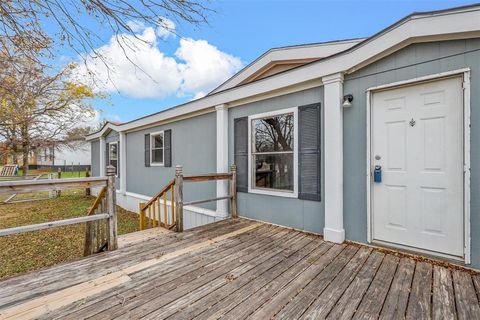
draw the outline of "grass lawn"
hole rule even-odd
[[[79,258],[83,256],[85,223],[9,236],[0,237],[0,278],[8,277],[16,274],[34,270],[62,262]],[[62,190],[62,197],[44,200],[0,205],[0,229],[83,216],[96,198],[86,196],[83,189]],[[118,230],[120,234],[138,231],[138,215],[118,208]]]

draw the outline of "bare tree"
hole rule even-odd
[[[63,141],[72,130],[80,126],[88,119],[93,116],[93,110],[87,100],[96,97],[88,86],[70,81],[71,73],[75,66],[69,65],[57,73],[53,73],[41,63],[33,63],[28,59],[17,58],[13,64],[0,62],[0,138],[13,154],[21,153],[23,162],[23,174],[26,175],[28,170],[28,155],[33,148],[45,146],[57,141]]]
[[[16,53],[21,52],[28,57],[35,58],[39,48],[52,48],[50,42],[54,41],[56,45],[62,44],[68,46],[81,56],[92,53],[102,60],[101,53],[96,50],[98,44],[105,42],[99,35],[98,29],[109,31],[118,39],[123,34],[137,35],[129,22],[135,22],[159,28],[169,28],[166,18],[180,23],[184,22],[195,25],[206,23],[208,14],[213,11],[202,3],[209,1],[195,0],[1,0],[0,5],[0,44],[7,53],[10,46],[14,48]],[[123,46],[128,45],[124,42],[118,42]],[[48,31],[44,26],[49,26]]]

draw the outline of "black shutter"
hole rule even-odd
[[[109,160],[109,145],[111,144],[107,143],[106,142],[105,157],[105,168],[108,166],[110,161]],[[105,173],[107,172],[106,169],[105,169]]]
[[[167,167],[171,167],[172,165],[172,159],[171,140],[171,129],[164,131],[164,166]]]
[[[321,201],[321,155],[320,151],[321,133],[321,111],[319,103],[299,107],[298,111],[299,117],[299,149],[298,153],[299,169],[299,193],[298,198],[308,200]]]
[[[150,134],[145,134],[145,167],[150,167]]]
[[[248,126],[248,117],[243,117],[234,119],[234,162],[237,167],[237,192],[248,192]]]

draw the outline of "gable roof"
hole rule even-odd
[[[301,65],[324,58],[345,50],[365,40],[364,38],[351,39],[335,41],[298,45],[274,48],[270,49],[252,62],[229,79],[213,90],[210,94],[231,88],[240,84],[244,84],[256,80],[267,71],[278,65],[293,64]]]
[[[238,104],[243,100],[254,96],[260,97],[271,92],[293,87],[314,81],[320,85],[323,77],[338,73],[351,73],[400,49],[414,43],[458,39],[475,38],[480,37],[480,4],[472,5],[443,10],[411,14],[369,38],[354,45],[347,49],[316,61],[308,63],[253,81],[220,90],[216,90],[203,98],[185,103],[163,111],[140,118],[117,126],[108,124],[99,132],[87,136],[87,140],[95,139],[101,136],[108,126],[117,131],[129,131],[156,124],[174,121],[187,116],[213,111],[215,106],[223,104]]]

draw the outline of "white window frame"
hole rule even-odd
[[[111,151],[111,147],[112,145],[116,145],[117,150],[117,154],[116,159],[112,159],[117,161],[116,173],[115,176],[118,177],[118,173],[119,161],[118,156],[119,154],[118,141],[114,141],[116,142],[112,142],[108,143],[108,156],[109,154],[108,161],[109,161],[108,165],[111,165],[112,155]]]
[[[163,129],[162,131],[154,132],[150,134],[150,166],[164,166],[165,160],[165,138]],[[153,149],[154,143],[154,137],[162,134],[163,140],[162,156],[163,162],[153,162],[153,156],[154,147]]]
[[[250,193],[293,198],[298,198],[298,126],[298,107],[289,108],[258,114],[248,116],[248,192]],[[294,137],[293,160],[293,175],[294,187],[293,191],[284,190],[284,191],[271,189],[255,188],[253,180],[255,175],[252,169],[252,158],[253,160],[252,149],[253,144],[252,135],[252,127],[251,125],[253,120],[285,114],[292,113],[293,114],[294,120]]]

